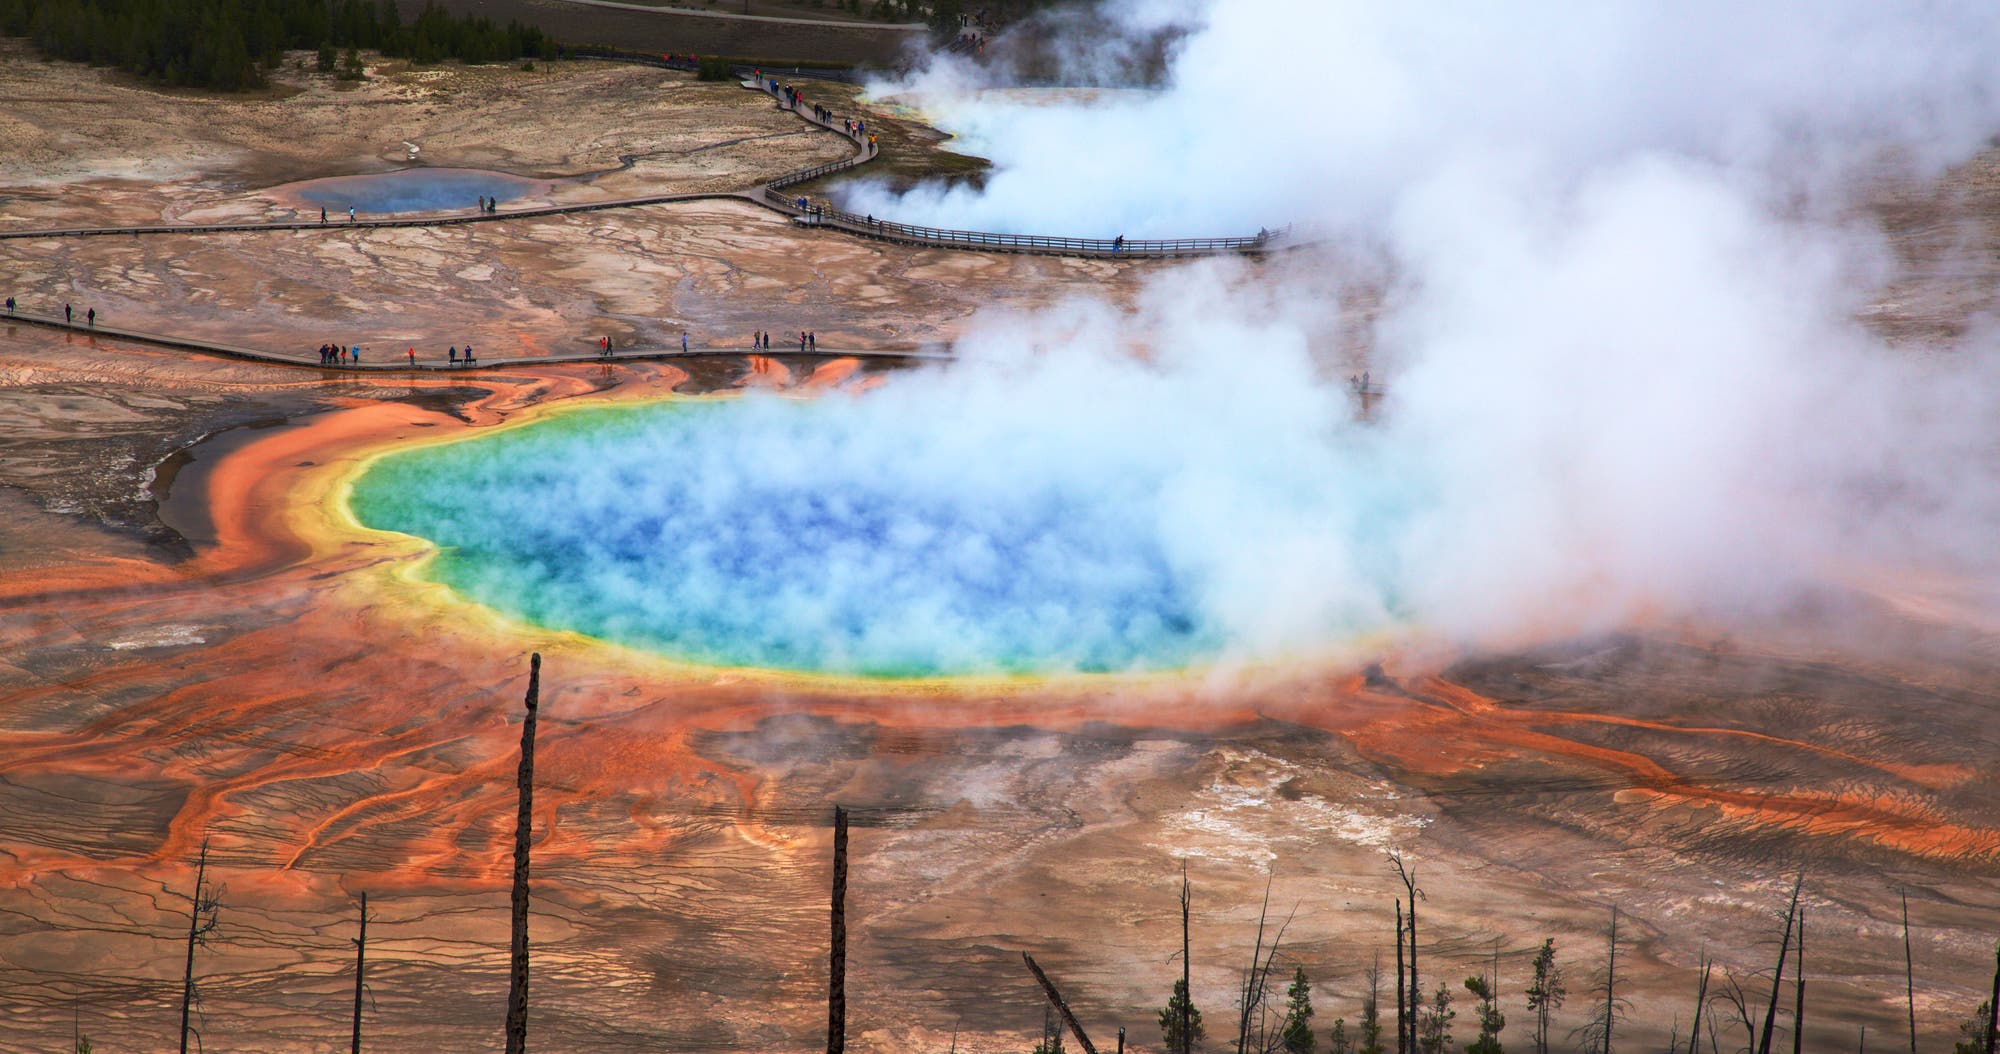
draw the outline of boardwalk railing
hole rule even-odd
[[[908,224],[857,214],[824,203],[800,205],[799,199],[780,192],[787,188],[850,169],[872,158],[876,151],[867,138],[790,103],[771,79],[758,80],[754,86],[775,97],[779,104],[813,124],[843,134],[860,149],[853,156],[793,172],[768,182],[762,190],[766,202],[806,223],[884,239],[925,245],[1063,254],[1154,257],[1264,251],[1291,231],[1289,225],[1277,230],[1264,230],[1253,236],[1172,239],[1079,238],[948,229]]]

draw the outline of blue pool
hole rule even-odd
[[[345,213],[349,208],[368,214],[464,210],[474,209],[480,196],[504,202],[533,192],[546,185],[535,180],[484,170],[443,168],[414,168],[391,172],[311,180],[278,188],[278,192],[301,200],[310,207],[323,207],[330,212]]]

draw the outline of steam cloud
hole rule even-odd
[[[1417,4],[1315,2],[1126,6],[1128,22],[1194,17],[1168,90],[1136,100],[1025,109],[952,88],[965,74],[938,69],[919,81],[947,121],[973,126],[1001,165],[985,191],[924,192],[862,206],[906,220],[1067,233],[1235,233],[1291,218],[1317,222],[1317,244],[1258,263],[1217,261],[1162,270],[1131,305],[1076,301],[1030,315],[986,311],[966,327],[958,365],[806,406],[748,398],[704,427],[592,440],[539,481],[551,510],[598,510],[597,527],[549,543],[582,567],[555,622],[610,597],[638,637],[690,618],[654,594],[699,598],[719,640],[750,640],[795,664],[862,670],[1109,668],[1298,654],[1386,627],[1415,625],[1474,642],[1605,627],[1639,615],[1782,605],[1801,588],[1883,567],[1944,566],[1992,590],[1991,532],[2000,519],[2000,448],[1990,330],[1977,322],[1949,347],[1893,346],[1861,320],[1903,264],[1855,196],[1873,180],[1932,178],[1999,128],[2000,22],[1976,4],[1543,4],[1430,13]],[[1391,387],[1372,420],[1358,420],[1346,375],[1367,367]],[[1341,308],[1380,300],[1371,318]]]

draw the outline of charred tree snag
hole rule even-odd
[[[194,974],[195,949],[217,928],[220,903],[218,894],[208,888],[206,881],[206,865],[208,841],[205,836],[197,858],[197,872],[191,896],[190,924],[187,937],[180,1021],[180,1054],[187,1054],[189,1037],[191,1033],[191,1009],[197,998]]]
[[[1058,990],[1030,954],[1023,952],[1022,958],[1042,988],[1049,1001],[1082,1048],[1085,1054],[1097,1054],[1094,1046]],[[1123,1032],[1121,1028],[1121,1050]]]
[[[505,1054],[525,1054],[527,1042],[529,963],[528,927],[530,848],[532,824],[534,747],[539,691],[540,655],[531,655],[529,682],[525,698],[526,715],[523,723],[520,758],[517,776],[518,804],[511,900],[512,916],[510,986],[505,1031]]]
[[[1404,986],[1404,969],[1405,951],[1402,900],[1396,899],[1396,997],[1397,1019],[1397,1054],[1409,1054],[1409,1038],[1408,1017],[1406,1009],[1406,992]]]
[[[1797,911],[1797,902],[1803,879],[1802,873],[1796,883],[1788,906],[1778,962],[1774,973],[1772,992],[1763,1024],[1757,1054],[1770,1054],[1777,1009],[1785,963],[1790,949],[1790,942]]]
[[[1183,865],[1183,883],[1180,896],[1183,931],[1182,961],[1183,965],[1182,990],[1184,997],[1179,1011],[1180,1021],[1180,1054],[1191,1054],[1192,1042],[1192,997],[1190,979],[1191,968],[1189,958],[1190,942],[1191,887],[1188,877],[1185,859]]]
[[[365,891],[360,894],[360,917],[359,936],[352,940],[357,949],[355,983],[353,1001],[351,1054],[361,1054],[362,1044],[362,1023],[365,965],[365,951],[368,918],[367,905],[367,895]]]
[[[831,939],[829,985],[829,1011],[827,1041],[827,1054],[844,1054],[846,1005],[844,986],[845,980],[846,938],[845,901],[847,881],[848,813],[837,805],[834,814],[834,839],[831,899]]]
[[[1906,890],[1900,893],[1902,907],[1903,931],[1906,965],[1906,1005],[1908,1013],[1909,1035],[1909,1047],[1911,1054],[1917,1054],[1917,1039],[1916,1020],[1914,1006],[1913,958],[1910,934]]]

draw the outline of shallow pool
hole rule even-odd
[[[352,207],[357,213],[372,214],[462,210],[476,209],[480,196],[506,201],[541,190],[546,183],[502,173],[474,169],[414,168],[390,172],[310,180],[277,188],[273,192],[334,213],[344,213]]]
[[[354,487],[350,506],[365,525],[429,538],[442,550],[429,574],[469,598],[546,627],[572,630],[700,663],[888,676],[1173,669],[1212,654],[1222,636],[1147,520],[1128,510],[1147,480],[1120,487],[965,471],[899,443],[872,445],[869,416],[852,402],[736,401],[703,404],[671,403],[580,410],[481,438],[408,450],[379,461]]]

